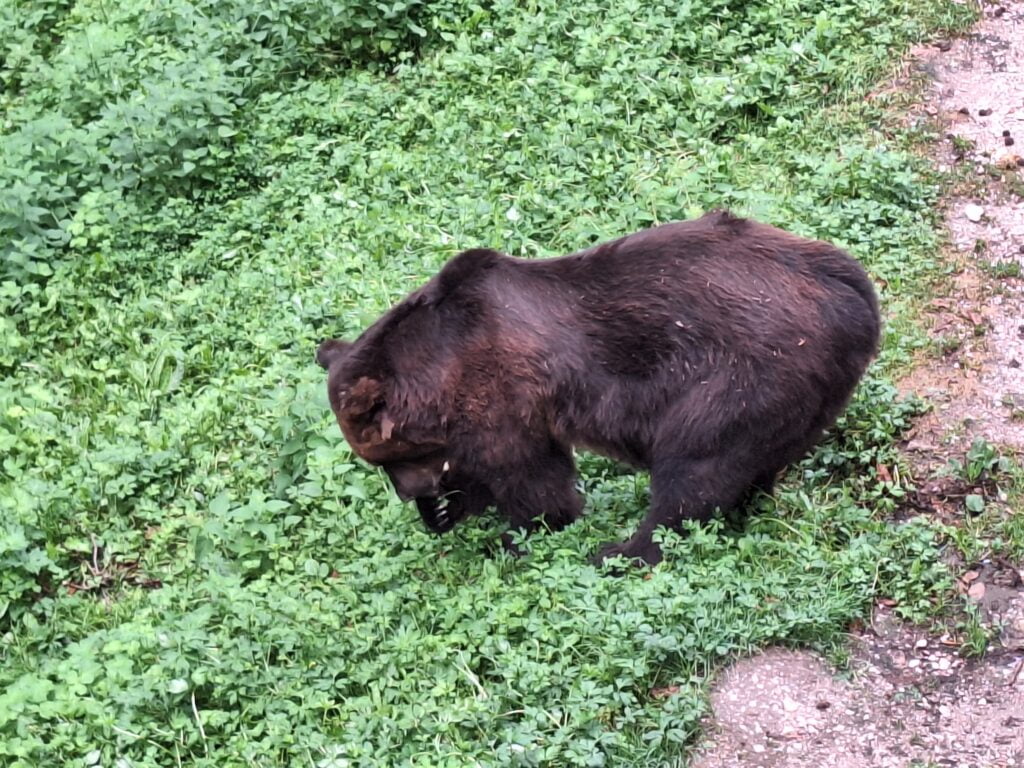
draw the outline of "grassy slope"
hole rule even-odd
[[[315,339],[353,333],[462,247],[483,244],[530,256],[561,253],[647,225],[723,205],[849,247],[883,283],[890,307],[902,307],[931,266],[934,191],[895,142],[874,129],[881,115],[861,98],[894,50],[952,12],[939,2],[749,3],[730,13],[728,3],[573,3],[499,4],[466,20],[461,33],[387,75],[355,70],[264,93],[247,107],[218,176],[198,200],[170,196],[148,214],[92,229],[46,283],[4,283],[0,441],[5,451],[0,530],[0,755],[15,765],[116,764],[129,765],[660,765],[683,752],[702,712],[704,679],[727,656],[774,642],[828,645],[878,592],[896,597],[909,614],[928,610],[944,586],[933,535],[923,527],[880,523],[902,490],[875,477],[910,412],[879,376],[904,359],[913,336],[890,336],[883,361],[836,434],[744,528],[711,528],[667,545],[675,554],[649,577],[604,578],[584,561],[598,543],[626,535],[646,506],[646,483],[589,456],[582,463],[589,515],[569,531],[530,538],[523,560],[483,556],[498,522],[477,520],[441,541],[427,536],[378,475],[353,461],[326,409],[322,372],[310,363]],[[666,685],[680,688],[667,699],[650,693]]]

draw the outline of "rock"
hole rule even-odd
[[[982,206],[975,204],[968,204],[964,210],[964,214],[968,220],[976,223],[981,221],[985,211]]]

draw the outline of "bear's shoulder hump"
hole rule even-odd
[[[464,251],[455,256],[445,264],[438,276],[438,287],[440,296],[444,296],[450,293],[475,282],[484,276],[487,272],[508,258],[499,252],[491,249],[479,248]]]

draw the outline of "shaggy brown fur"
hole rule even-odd
[[[415,499],[425,524],[439,533],[493,503],[515,528],[532,528],[538,515],[553,529],[572,523],[582,511],[571,447],[582,447],[651,471],[651,509],[631,539],[605,548],[600,557],[620,555],[656,564],[662,555],[652,535],[657,526],[678,527],[682,520],[706,521],[716,508],[733,508],[752,488],[770,492],[778,471],[807,452],[839,414],[878,348],[880,324],[876,295],[864,269],[839,249],[720,211],[693,221],[670,223],[555,260],[518,260],[490,250],[469,250],[455,257],[431,280],[389,311],[353,343],[330,339],[318,349],[317,361],[329,371],[329,401],[355,453],[385,469],[402,499]]]

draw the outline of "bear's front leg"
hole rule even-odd
[[[580,516],[583,505],[582,497],[576,488],[576,476],[575,467],[569,450],[553,444],[546,449],[534,452],[520,464],[502,467],[494,473],[496,479],[491,482],[497,508],[509,522],[511,529],[523,529],[529,532],[537,528],[538,517],[549,530],[559,530],[572,523]]]
[[[641,536],[632,538],[624,542],[620,542],[607,545],[599,550],[598,554],[594,556],[592,560],[593,564],[600,566],[609,560],[621,555],[632,564],[654,566],[661,562],[663,556],[659,545],[649,536]]]
[[[769,474],[760,475],[751,470],[754,463],[744,446],[725,446],[714,454],[694,455],[683,447],[665,452],[654,460],[651,472],[651,508],[632,537],[624,542],[611,544],[602,549],[595,559],[598,564],[618,555],[653,566],[663,559],[661,548],[652,538],[658,526],[679,530],[683,521],[688,520],[705,523],[716,510],[732,509],[748,490],[756,478],[768,485]]]

